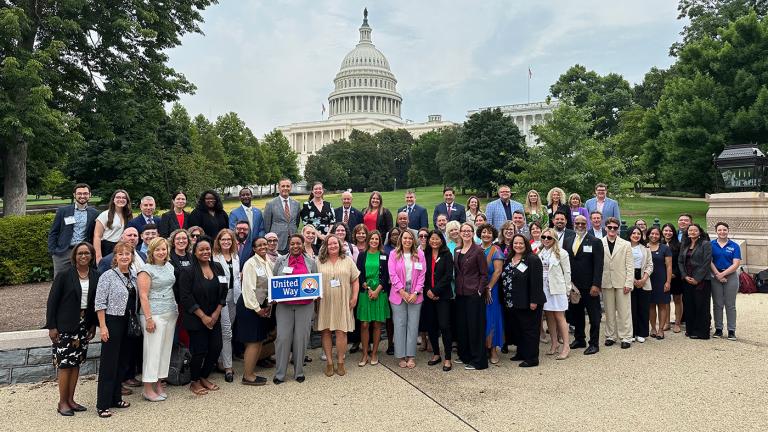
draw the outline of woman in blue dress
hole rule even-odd
[[[673,259],[673,253],[669,246],[661,242],[662,238],[662,232],[660,228],[656,227],[652,227],[647,233],[648,241],[648,247],[651,253],[653,265],[653,271],[650,276],[651,285],[650,310],[649,314],[651,331],[650,336],[660,340],[664,339],[664,327],[668,323],[669,318],[671,295],[671,287]]]
[[[492,242],[497,238],[498,233],[495,227],[489,224],[483,224],[478,227],[476,234],[481,240],[481,247],[483,248],[488,266],[488,292],[486,296],[486,346],[489,351],[489,357],[491,364],[497,364],[499,361],[499,350],[504,344],[504,339],[502,315],[502,310],[498,292],[498,283],[503,267],[505,257],[500,248]]]

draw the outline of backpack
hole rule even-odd
[[[763,293],[768,293],[768,268],[756,274],[755,277],[756,292]]]
[[[180,386],[188,384],[191,380],[191,363],[192,357],[189,349],[180,343],[176,343],[173,347],[171,353],[168,375],[166,382],[171,385]]]
[[[757,292],[756,282],[757,278],[756,274],[754,279],[742,269],[739,275],[739,293],[747,294],[751,294]]]

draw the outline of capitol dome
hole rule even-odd
[[[354,118],[374,118],[391,120],[401,122],[401,109],[402,97],[396,90],[397,81],[390,69],[389,63],[384,54],[375,47],[371,39],[372,30],[368,23],[366,8],[362,25],[360,29],[360,40],[356,47],[344,57],[339,71],[334,80],[334,90],[329,96],[329,118],[337,119]]]

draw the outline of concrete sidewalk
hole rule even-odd
[[[147,403],[137,394],[125,398],[134,405],[125,410],[117,410],[111,419],[98,419],[95,413],[96,380],[82,380],[77,390],[78,401],[90,409],[69,419],[56,414],[57,384],[18,385],[0,388],[0,406],[4,415],[2,430],[192,430],[242,430],[399,431],[590,430],[768,430],[768,413],[765,396],[768,385],[768,295],[738,295],[738,342],[717,339],[697,342],[669,332],[665,340],[634,344],[630,350],[602,347],[596,356],[584,356],[574,349],[569,359],[560,362],[542,354],[540,368],[522,369],[507,359],[485,371],[466,371],[457,364],[450,373],[426,365],[427,355],[421,355],[416,370],[398,369],[392,357],[382,355],[380,366],[357,368],[358,355],[348,356],[348,375],[325,378],[318,350],[312,352],[313,362],[308,365],[306,382],[300,384],[291,380],[277,387],[271,383],[271,370],[261,373],[270,379],[268,386],[257,388],[225,383],[221,374],[212,377],[223,389],[197,398],[185,388],[170,388],[168,402]]]

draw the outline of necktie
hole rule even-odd
[[[447,206],[447,214],[448,212],[447,217],[448,215],[449,219],[452,211],[452,206],[453,205],[449,204]]]
[[[407,213],[409,214],[411,213],[413,209],[412,207],[408,207],[407,209]]]
[[[244,243],[238,243],[238,254],[239,256],[242,252],[243,246],[244,248]]]
[[[284,211],[285,217],[288,222],[290,222],[291,216],[290,208],[287,199],[284,199]]]
[[[582,241],[582,237],[581,235],[577,235],[577,237],[574,242],[572,251],[573,251],[574,256],[576,254]]]
[[[348,225],[349,221],[349,211],[348,209],[344,209],[343,222],[346,225]]]
[[[144,218],[146,219],[146,224],[148,224],[153,223],[152,219],[149,217]]]

